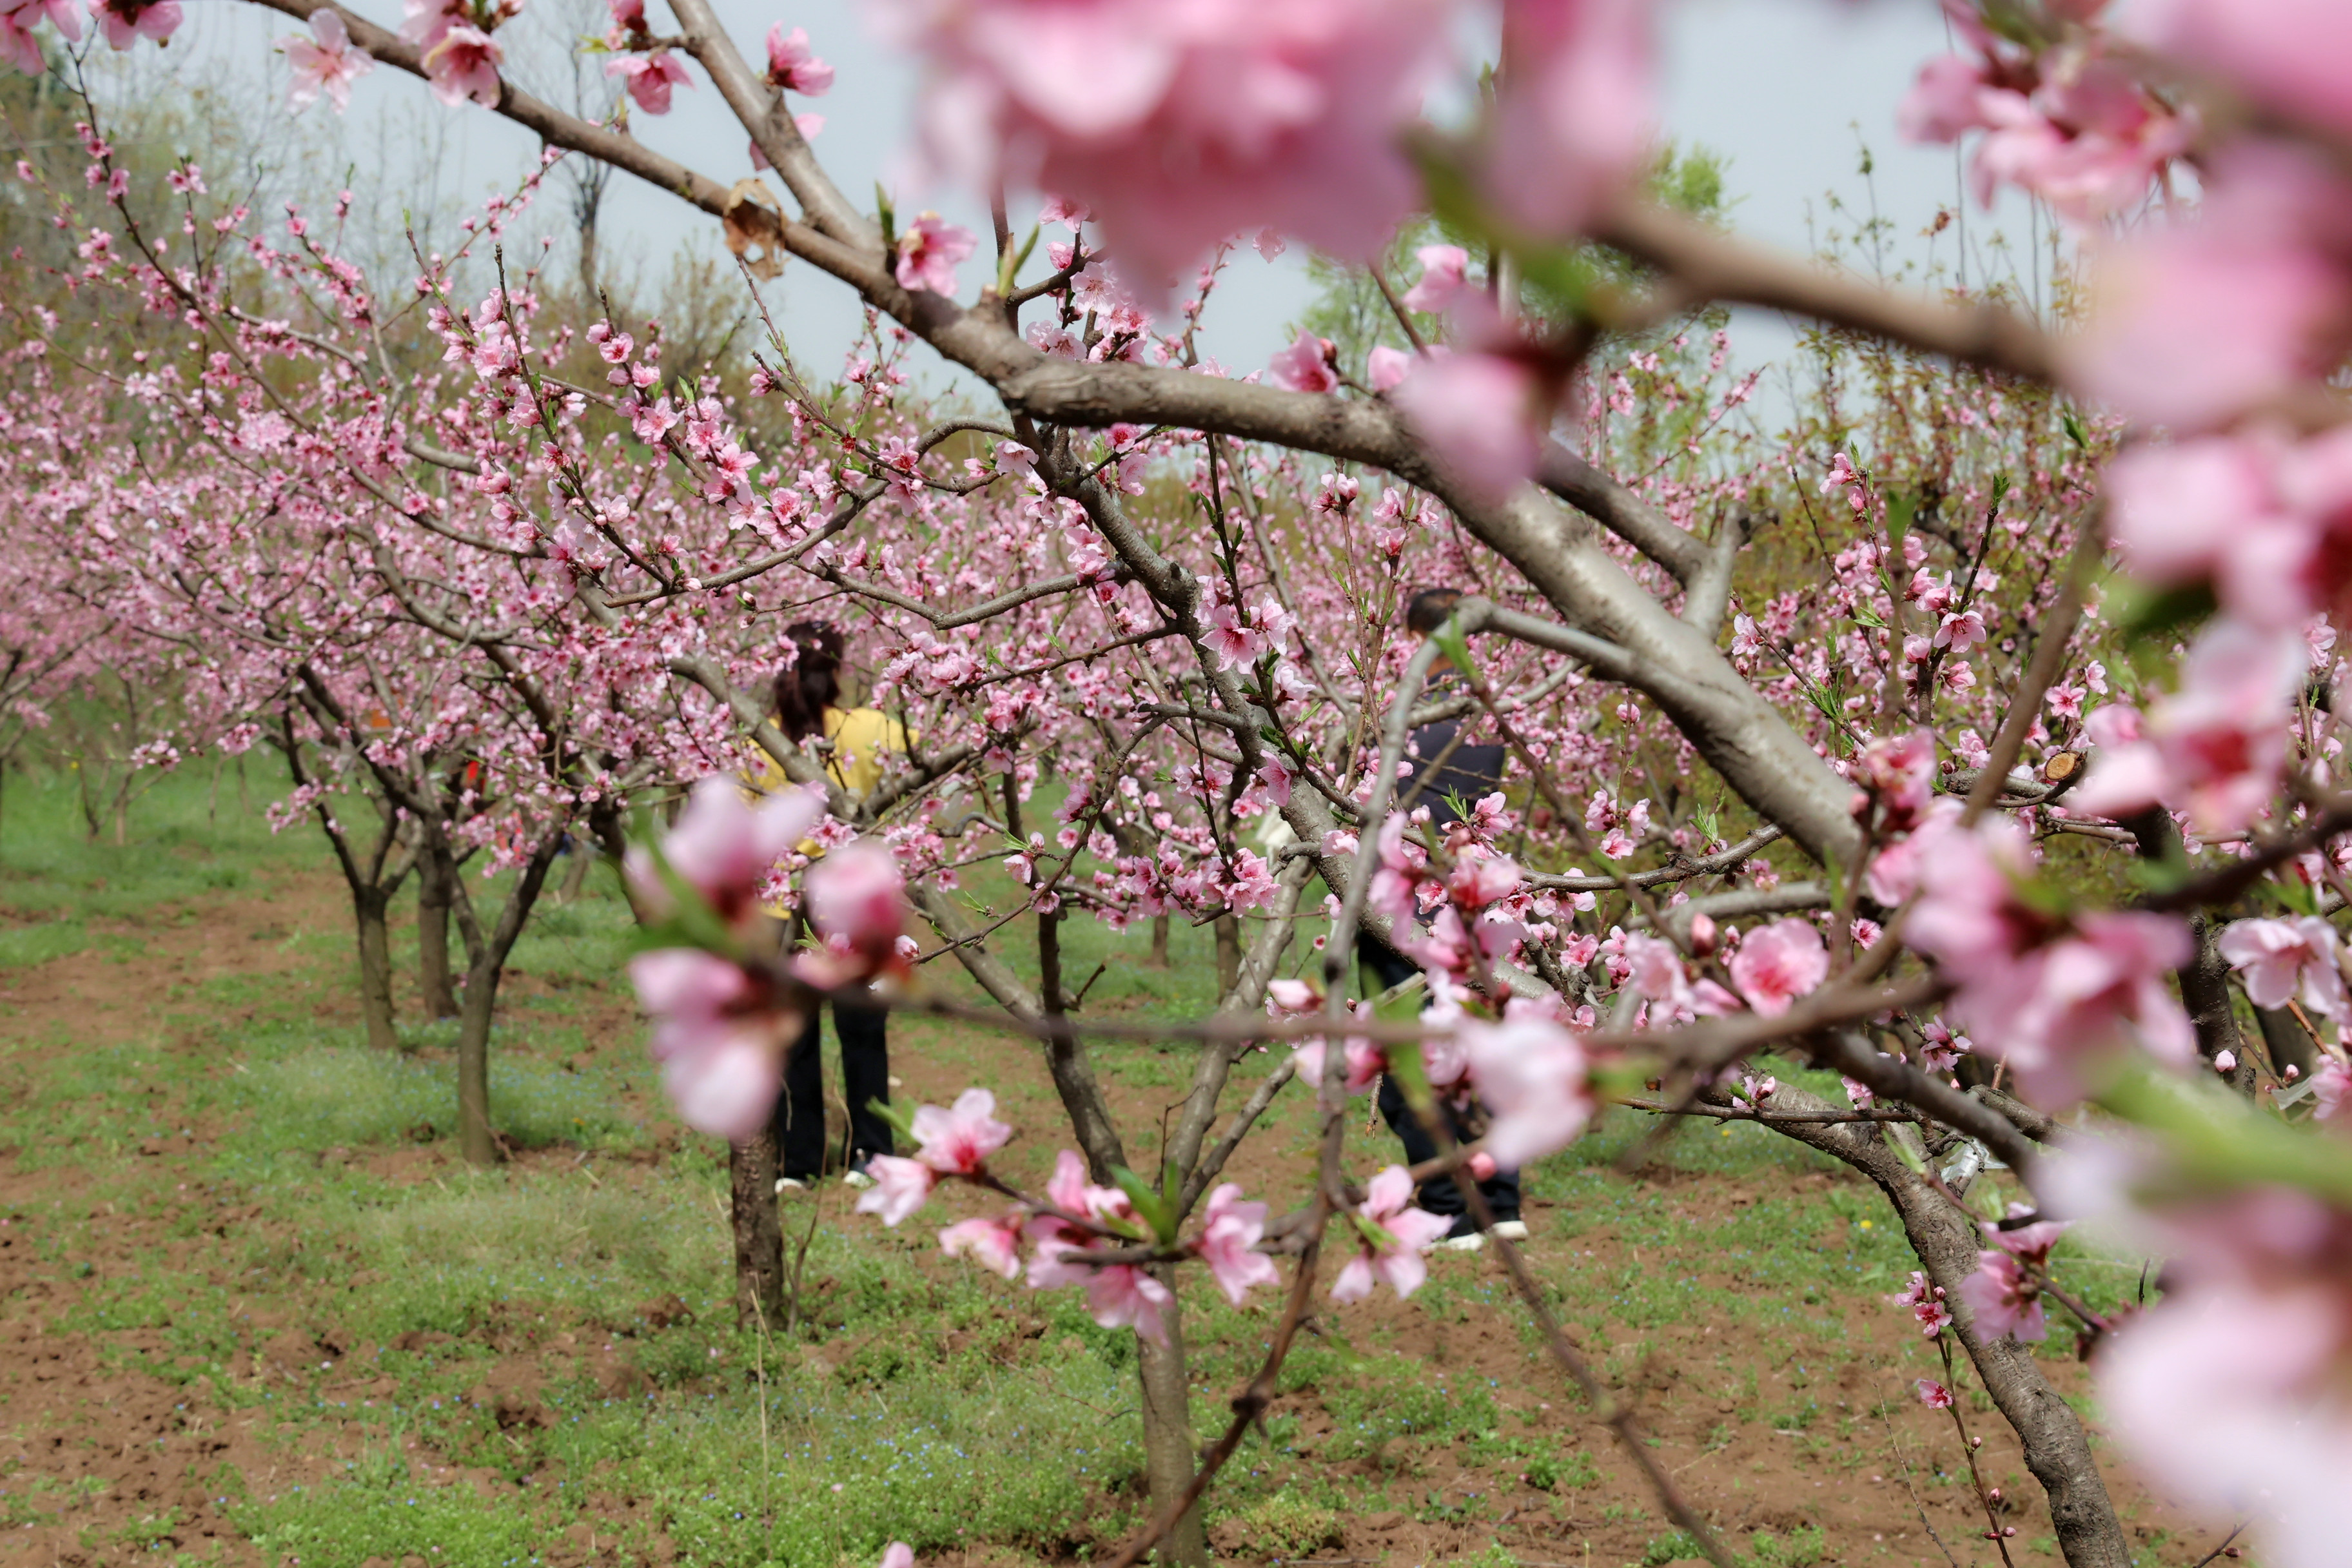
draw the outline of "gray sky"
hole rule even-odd
[[[1735,221],[1748,236],[1807,251],[1873,207],[1889,222],[1880,261],[1890,272],[1958,264],[1957,234],[1921,238],[1938,209],[1960,201],[1951,150],[1906,146],[1895,132],[1895,110],[1921,61],[1946,47],[1946,26],[1933,0],[1681,0],[1667,8],[1663,130],[1670,137],[1711,147],[1727,158]],[[321,103],[298,123],[299,142],[316,160],[332,160],[366,201],[371,180],[421,205],[423,148],[440,140],[440,193],[471,201],[515,178],[536,151],[530,137],[475,106],[443,111],[413,79],[382,68],[357,84],[349,120],[336,126]],[[913,67],[868,36],[857,0],[716,0],[719,13],[755,58],[770,19],[802,26],[839,73],[829,95],[803,105],[827,120],[814,145],[844,189],[861,203],[898,163],[919,82]],[[247,5],[190,5],[187,29],[165,57],[146,50],[147,70],[210,76],[260,113],[278,114],[284,73],[268,43],[290,29],[286,18]],[[1204,347],[1235,374],[1264,365],[1310,293],[1297,251],[1270,264],[1246,249],[1236,256],[1208,323]],[[856,331],[858,316],[848,291],[796,263],[768,294],[796,353],[815,375],[830,374]],[[721,180],[751,174],[744,137],[708,82],[677,93],[671,115],[634,121],[640,138]],[[717,226],[667,195],[622,175],[605,207],[604,246],[635,248],[657,278],[670,253],[695,235],[713,246]],[[1969,278],[1980,281],[1998,222],[2020,253],[2002,268],[2027,277],[2028,208],[2013,198],[1991,217],[1969,210]],[[1734,329],[1741,361],[1770,360],[1792,341],[1786,324],[1749,315]],[[984,209],[965,192],[942,190],[900,199],[901,206],[931,206],[984,233]],[[553,67],[556,0],[534,0],[523,22],[538,31],[540,78]],[[396,26],[398,0],[354,0],[360,11]],[[1858,170],[1865,141],[1875,161],[1875,179],[1866,185]],[[977,262],[966,265],[966,292],[981,281]]]

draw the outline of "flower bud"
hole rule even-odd
[[[1703,910],[1693,914],[1690,924],[1690,940],[1693,955],[1704,959],[1715,951],[1719,937],[1715,921]]]
[[[2217,1072],[2225,1076],[2233,1072],[2237,1066],[2237,1059],[2233,1051],[2224,1048],[2214,1057],[2212,1066]]]
[[[2300,1077],[2300,1068],[2294,1064],[2290,1063],[2284,1068],[2284,1077],[2287,1081],[2291,1082]]]
[[[1474,1179],[1482,1184],[1492,1179],[1499,1167],[1492,1155],[1482,1151],[1473,1154],[1467,1163],[1469,1171]]]

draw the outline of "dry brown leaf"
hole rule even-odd
[[[755,277],[764,281],[782,275],[785,258],[783,216],[779,201],[761,181],[755,177],[738,181],[730,190],[721,214],[727,247]]]

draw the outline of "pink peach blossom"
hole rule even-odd
[[[17,13],[0,11],[0,58],[4,58],[23,73],[37,77],[47,68],[39,40],[20,20]]]
[[[771,25],[766,41],[769,64],[768,79],[772,85],[810,97],[824,95],[835,82],[835,68],[812,53],[804,28],[793,27],[787,35],[781,22]]]
[[[2339,965],[2337,933],[2328,921],[2314,915],[2290,918],[2246,920],[2233,922],[2224,929],[2217,943],[2221,955],[2237,971],[2250,1000],[2262,1008],[2281,1008],[2299,993],[2305,1006],[2322,1016],[2341,1020],[2347,1017],[2347,989]]]
[[[110,47],[119,51],[129,50],[139,37],[162,44],[182,25],[184,15],[181,0],[97,0],[92,8]],[[313,14],[314,27],[318,13]]]
[[[695,87],[692,78],[669,49],[660,49],[646,55],[622,55],[606,61],[605,75],[624,81],[630,96],[645,112],[654,115],[667,114],[670,110],[672,89],[677,86]]]
[[[1580,1037],[1562,1026],[1538,1018],[1488,1025],[1466,1021],[1457,1027],[1473,1082],[1493,1118],[1483,1143],[1497,1163],[1514,1168],[1566,1147],[1581,1133],[1598,1106],[1589,1078],[1589,1059]]]
[[[782,1005],[763,979],[720,957],[694,949],[659,949],[631,959],[628,971],[642,1005],[654,1020],[653,1054],[662,1063],[665,1089],[689,1126],[735,1141],[747,1138],[765,1124],[780,1086],[782,1047],[801,1027],[802,1014]]]
[[[1022,1268],[1017,1250],[1024,1232],[1024,1216],[1017,1212],[996,1219],[979,1217],[967,1219],[942,1228],[938,1235],[942,1250],[949,1256],[969,1256],[972,1260],[1009,1279],[1016,1279]]]
[[[999,176],[1059,195],[1090,208],[1124,276],[1155,299],[1223,238],[1275,225],[1284,235],[1340,257],[1370,259],[1419,198],[1418,183],[1399,145],[1398,132],[1418,113],[1422,90],[1448,55],[1448,0],[989,0],[948,6],[927,0],[892,0],[882,10],[897,38],[928,57],[934,79],[925,95],[924,142],[932,157],[979,188]]]
[[[996,1100],[991,1091],[976,1088],[964,1090],[949,1110],[925,1104],[915,1110],[910,1126],[919,1146],[915,1158],[940,1174],[975,1174],[984,1167],[987,1156],[1003,1147],[1013,1136],[1013,1128],[992,1117]]]
[[[2081,811],[2122,817],[2158,804],[2186,811],[2200,832],[2222,835],[2243,827],[2266,805],[2285,762],[2293,699],[2309,662],[2300,634],[2291,626],[2265,631],[2226,618],[2202,631],[2179,667],[2179,689],[2157,702],[2141,721],[2142,740],[2100,751],[2073,802]]]
[[[907,908],[897,858],[876,839],[860,838],[829,851],[805,875],[805,900],[811,925],[832,944],[836,942],[855,958],[857,974],[834,977],[834,985],[898,966],[898,942],[905,929]]]
[[[1342,1268],[1330,1291],[1334,1302],[1354,1301],[1370,1294],[1378,1281],[1386,1281],[1401,1298],[1410,1297],[1427,1277],[1422,1254],[1447,1233],[1451,1221],[1413,1206],[1414,1187],[1408,1170],[1393,1164],[1381,1170],[1368,1186],[1366,1198],[1356,1212],[1366,1229],[1359,1228],[1359,1250]]]
[[[924,212],[900,235],[895,273],[899,285],[909,289],[925,289],[950,299],[957,293],[956,265],[972,255],[976,242],[971,231],[947,222],[935,212]]]
[[[867,1159],[866,1169],[876,1184],[862,1194],[856,1205],[856,1212],[877,1214],[887,1226],[894,1226],[924,1205],[939,1177],[931,1166],[917,1159],[875,1154]]]
[[[1544,0],[1504,6],[1503,71],[1475,177],[1509,218],[1545,236],[1580,232],[1636,174],[1654,135],[1653,8],[1646,0]]]
[[[469,98],[486,108],[496,109],[503,93],[498,71],[503,58],[503,48],[491,36],[471,26],[458,25],[449,26],[422,58],[435,96],[446,106],[454,107]]]
[[[2200,74],[2213,73],[2231,79],[2250,101],[2276,105],[2341,133],[2352,130],[2352,89],[2341,68],[2352,56],[2352,16],[2328,0],[2266,0],[2252,5],[2227,0],[2136,0],[2122,10],[2122,30]]]
[[[798,787],[786,788],[753,807],[733,778],[715,774],[697,784],[682,814],[662,842],[663,857],[671,870],[709,901],[723,921],[739,927],[759,919],[759,890],[764,876],[799,844],[824,814],[822,795]],[[670,897],[649,855],[633,851],[626,867],[638,895],[659,907]]]
[[[2038,1287],[2021,1269],[2017,1259],[2005,1252],[1988,1250],[1979,1254],[1979,1268],[1958,1285],[1959,1295],[1972,1309],[1976,1331],[1987,1340],[2011,1336],[2021,1341],[2039,1341],[2046,1337],[2047,1328]]]
[[[1085,1287],[1091,1317],[1104,1328],[1129,1327],[1140,1337],[1157,1343],[1168,1342],[1162,1314],[1174,1300],[1171,1289],[1141,1268],[1129,1265],[1113,1265],[1092,1269]]]
[[[1728,963],[1734,984],[1752,1009],[1769,1017],[1787,1012],[1796,999],[1816,989],[1828,975],[1828,953],[1819,931],[1809,921],[1790,918],[1749,932]]]
[[[1421,247],[1415,253],[1423,269],[1420,279],[1402,296],[1402,302],[1412,310],[1443,314],[1465,288],[1469,255],[1462,247],[1445,244]]]
[[[1269,367],[1272,377],[1279,384],[1291,390],[1314,394],[1332,393],[1339,383],[1328,362],[1333,349],[1330,342],[1302,330],[1293,344],[1274,355]]]
[[[1916,826],[1932,800],[1937,754],[1934,732],[1919,728],[1905,735],[1875,740],[1864,748],[1853,771],[1853,781],[1869,792],[1880,805],[1882,830],[1898,834]]]
[[[2313,381],[2339,358],[2352,321],[2352,282],[2342,234],[2326,228],[2322,216],[2343,208],[2347,182],[2310,152],[2242,142],[2222,148],[2204,169],[2205,197],[2195,216],[2150,228],[2107,248],[2096,261],[2089,325],[2068,350],[2068,375],[2079,388],[2138,419],[2187,430],[2210,426]]]
[[[1467,352],[1422,359],[1392,394],[1392,400],[1428,445],[1442,468],[1471,495],[1496,501],[1535,473],[1545,434],[1535,373],[1519,361],[1491,353]]]
[[[1202,1231],[1193,1248],[1234,1306],[1243,1305],[1250,1289],[1278,1282],[1279,1273],[1272,1259],[1255,1249],[1263,1237],[1267,1206],[1265,1203],[1242,1201],[1240,1185],[1227,1182],[1217,1186],[1209,1196]]]
[[[349,108],[351,83],[374,68],[373,57],[351,42],[341,15],[331,8],[320,8],[310,16],[310,38],[296,35],[281,39],[278,47],[287,56],[290,68],[289,101],[290,108],[305,108],[324,93],[340,112]]]

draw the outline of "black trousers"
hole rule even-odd
[[[1378,1107],[1385,1121],[1401,1142],[1409,1165],[1435,1158],[1440,1152],[1435,1139],[1409,1108],[1392,1076],[1382,1076],[1378,1091]],[[1358,952],[1373,972],[1385,991],[1420,973],[1419,968],[1382,942],[1368,937],[1359,941]],[[1496,1221],[1519,1218],[1521,1203],[1519,1174],[1516,1170],[1498,1170],[1494,1176],[1477,1184]],[[1451,1175],[1440,1174],[1420,1184],[1418,1205],[1432,1214],[1451,1217],[1465,1214],[1468,1204]],[[1450,1105],[1441,1100],[1435,1109],[1454,1142],[1464,1142],[1462,1129]]]
[[[855,1169],[872,1155],[895,1153],[891,1127],[870,1109],[871,1101],[889,1101],[886,1011],[836,1000],[833,1007],[840,1042],[849,1121],[848,1165]],[[826,1158],[820,1019],[814,1012],[803,1032],[785,1060],[783,1091],[777,1102],[772,1123],[782,1174],[808,1182],[822,1176]]]

